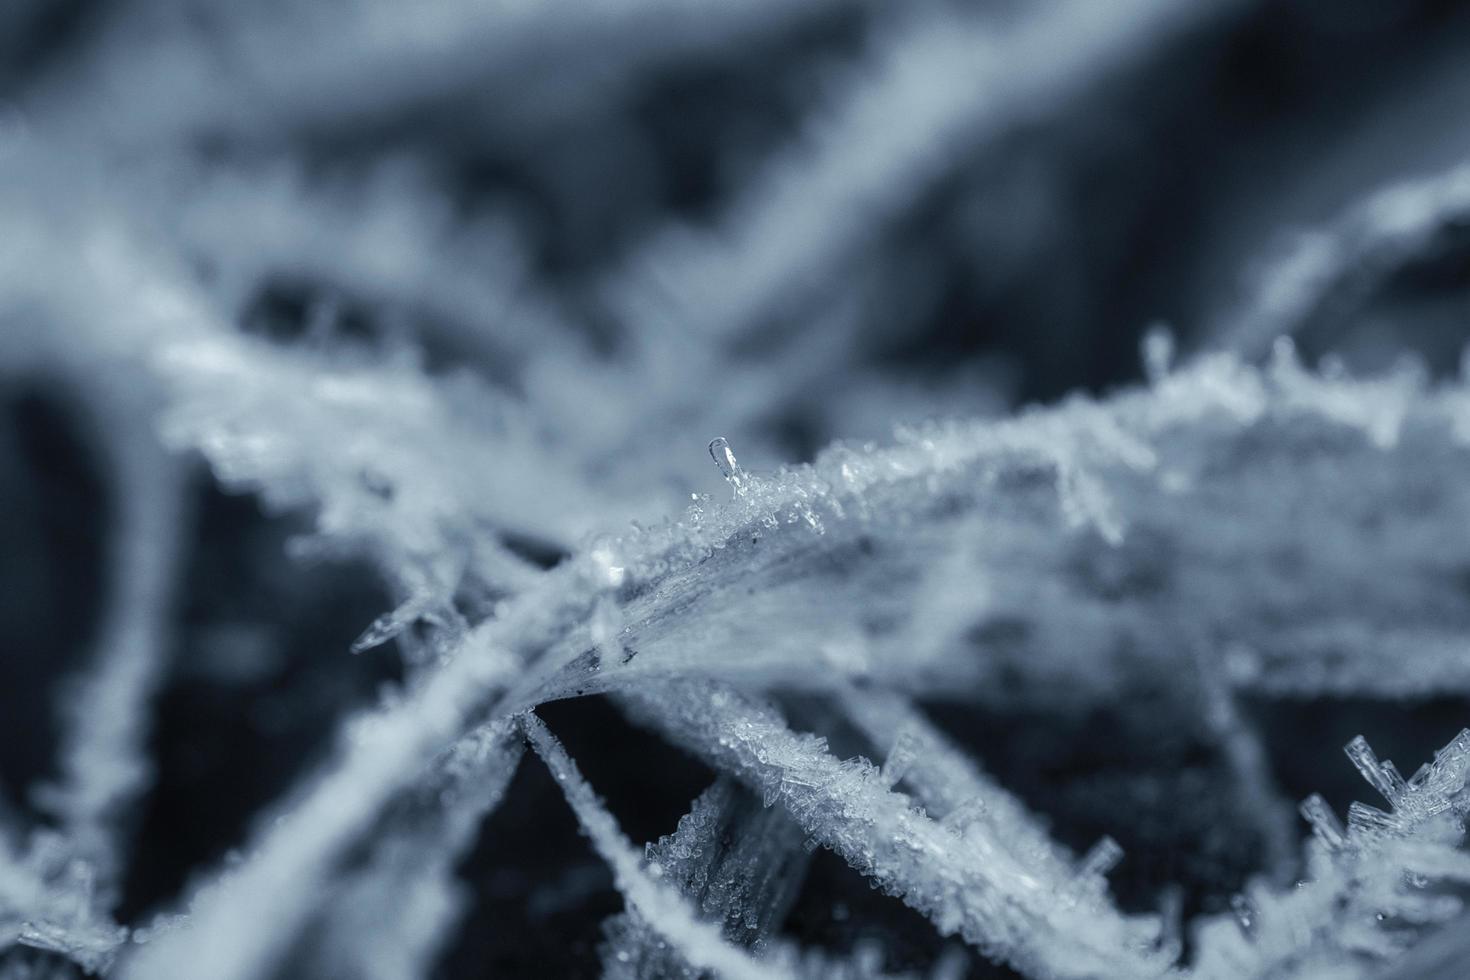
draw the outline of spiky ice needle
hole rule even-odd
[[[745,476],[732,450],[728,441],[725,437],[718,437],[709,442],[709,452],[721,474],[731,485],[737,497],[743,493],[745,482]]]

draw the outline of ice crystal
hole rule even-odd
[[[735,492],[739,494],[744,486],[745,477],[727,440],[720,436],[709,443],[709,452],[724,479],[730,483]]]
[[[1243,929],[1235,932],[1214,921],[1201,924],[1198,937],[1202,953],[1193,972],[1202,977],[1297,977],[1365,975],[1376,961],[1400,956],[1416,935],[1458,915],[1462,902],[1450,891],[1466,882],[1470,868],[1460,847],[1464,834],[1466,780],[1470,767],[1470,733],[1462,732],[1400,790],[1384,779],[1374,753],[1360,736],[1346,746],[1349,757],[1373,789],[1394,791],[1393,812],[1365,822],[1351,817],[1369,810],[1354,803],[1346,833],[1321,797],[1310,797],[1301,808],[1317,835],[1308,852],[1309,879],[1290,892],[1276,893],[1256,887],[1250,897],[1237,896],[1233,906]]]

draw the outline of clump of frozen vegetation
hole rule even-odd
[[[69,666],[55,765],[24,805],[0,799],[0,978],[94,974],[130,980],[431,977],[488,889],[465,874],[531,767],[543,767],[619,896],[597,931],[604,977],[951,978],[991,965],[1035,978],[1453,976],[1469,884],[1470,729],[1406,777],[1357,737],[1345,749],[1376,799],[1337,813],[1321,794],[1294,801],[1279,787],[1254,707],[1319,700],[1470,699],[1470,381],[1408,351],[1380,370],[1309,361],[1338,303],[1361,303],[1407,268],[1447,250],[1469,207],[1464,167],[1374,192],[1310,235],[1201,337],[1156,329],[1142,339],[1142,381],[1018,410],[982,363],[923,392],[882,362],[909,324],[886,321],[898,287],[873,271],[899,259],[904,223],[973,162],[984,172],[1018,128],[1067,118],[1068,106],[1233,22],[1249,4],[1076,1],[1002,12],[942,1],[885,8],[824,2],[516,4],[350,2],[331,6],[136,3],[97,13],[55,60],[14,73],[14,118],[0,115],[0,383],[71,404],[112,495],[101,608],[88,662]],[[238,842],[144,910],[126,900],[153,783],[160,694],[179,674],[259,670],[267,655],[223,643],[227,667],[181,664],[169,653],[188,615],[191,488],[203,480],[300,522],[285,546],[297,563],[362,562],[388,596],[340,647],[315,651],[336,672],[397,658],[392,680],[348,711],[289,789],[221,838]],[[759,44],[801,40],[838,22],[837,62],[793,132],[701,214],[656,212],[597,262],[537,258],[511,195],[455,199],[448,172],[500,141],[527,154],[572,121],[625,112],[627,95],[693,58],[724,64]],[[1145,712],[1162,685],[1222,762],[1222,814],[1259,842],[1260,864],[1226,908],[1189,906],[1164,882],[1145,906],[1113,894],[1131,813],[1097,813],[1107,832],[1080,848],[937,717],[946,711]],[[634,840],[556,732],[550,705],[595,696],[714,774],[656,840]],[[840,861],[933,935],[940,953],[919,964],[874,939],[823,949],[786,927],[822,858]],[[982,208],[976,236],[1002,254],[1036,245]],[[20,3],[0,24],[37,31],[40,4]],[[557,903],[587,899],[576,881],[546,885]],[[509,870],[491,883],[529,900],[530,884]],[[789,433],[827,445],[798,463]],[[577,172],[549,182],[575,203]]]

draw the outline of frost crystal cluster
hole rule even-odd
[[[268,0],[9,0],[0,6],[0,855],[0,980],[413,980],[562,975],[610,978],[1372,980],[1470,977],[1470,374],[1470,141],[1463,139],[1470,19],[1432,2],[1272,5],[1244,0],[910,0]],[[1341,63],[1374,64],[1384,81],[1347,84]]]

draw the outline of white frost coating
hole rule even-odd
[[[643,862],[554,736],[535,715],[527,715],[521,720],[535,750],[545,761],[593,845],[611,867],[617,887],[641,916],[674,944],[692,965],[716,971],[732,980],[770,980],[794,976],[771,962],[759,961],[724,940],[718,928],[700,920],[676,890],[658,879],[662,872]]]
[[[888,790],[878,770],[864,759],[840,761],[828,753],[824,739],[792,733],[776,713],[721,685],[686,681],[620,695],[635,715],[761,793],[768,804],[779,803],[813,836],[883,888],[931,918],[942,934],[959,934],[989,955],[1045,977],[1140,977],[1166,974],[1173,952],[1155,950],[1157,923],[1118,916],[1095,892],[1078,890],[1071,875],[1049,877],[1010,854],[1002,837],[978,821],[956,833],[911,807],[906,797]]]
[[[941,423],[902,430],[896,446],[835,445],[810,465],[767,472],[797,442],[822,442],[862,407],[889,422],[906,403],[889,371],[857,365],[918,317],[940,275],[918,254],[897,329],[864,333],[892,310],[866,308],[906,274],[866,275],[917,205],[987,197],[961,170],[983,147],[1042,123],[1047,151],[1104,81],[1198,48],[1178,38],[1232,2],[882,3],[831,0],[428,0],[409,9],[389,0],[135,0],[58,29],[54,77],[2,66],[21,112],[0,109],[0,372],[25,384],[80,377],[89,412],[128,416],[104,430],[122,494],[115,594],[94,668],[71,707],[58,788],[45,801],[61,833],[14,834],[0,813],[0,964],[28,944],[80,965],[139,980],[265,980],[280,972],[403,980],[427,973],[459,910],[454,868],[516,771],[523,711],[545,699],[611,691],[766,801],[726,851],[710,795],[642,863],[543,725],[525,721],[630,900],[609,972],[664,946],[734,976],[876,977],[888,951],[868,943],[842,961],[773,940],[807,833],[976,945],[1045,977],[1170,974],[1181,943],[1177,891],[1161,927],[1111,908],[1105,879],[1120,850],[1107,836],[1078,859],[913,709],[914,696],[1085,710],[1163,676],[1232,766],[1241,803],[1268,830],[1272,873],[1295,869],[1259,742],[1235,712],[1235,697],[1465,694],[1470,519],[1470,376],[1437,388],[1410,368],[1370,379],[1303,368],[1286,342],[1263,370],[1248,365],[1281,332],[1300,330],[1430,253],[1470,210],[1466,170],[1385,193],[1306,244],[1230,338],[1245,352],[1178,364],[1160,334],[1145,345],[1147,388],[1026,412],[1006,423]],[[318,521],[307,548],[369,555],[395,594],[353,649],[400,638],[413,667],[403,688],[346,724],[333,756],[260,819],[245,852],[144,929],[112,922],[128,818],[146,778],[147,713],[165,643],[180,472],[155,442],[154,408],[165,409],[169,448],[202,455],[222,484]],[[1195,943],[1201,977],[1311,978],[1398,968],[1401,946],[1464,914],[1467,735],[1408,780],[1358,740],[1349,755],[1389,809],[1353,804],[1344,820],[1311,796],[1311,881],[1286,893],[1256,881]],[[595,180],[548,153],[548,220],[515,211],[531,194],[445,169],[538,166],[568,117],[596,117],[590,147],[618,144],[620,174],[667,148],[649,70],[758,67],[755,37],[812,44],[796,27],[826,15],[816,70],[821,106],[742,188],[692,209],[714,217],[704,232],[655,202],[669,173],[648,168],[649,233],[626,260],[623,237],[560,256],[561,222],[603,224]],[[844,761],[761,706],[767,693],[810,706],[837,745],[855,722],[886,762]],[[716,182],[746,170],[752,141],[736,124],[714,141]],[[810,90],[805,54],[780,54],[775,84]],[[25,45],[41,5],[20,0],[0,16]],[[717,432],[714,457],[736,497],[727,504],[699,447]],[[629,528],[629,520],[667,515],[695,492],[682,520]],[[418,162],[384,165],[384,139]],[[857,43],[861,64],[822,76]]]
[[[1450,573],[1470,559],[1470,547],[1441,528],[1470,520],[1461,429],[1470,413],[1465,390],[1395,375],[1389,380],[1315,376],[1286,359],[1264,372],[1220,355],[1175,370],[1153,387],[1098,402],[1080,400],[1004,422],[939,425],[907,432],[896,447],[872,451],[835,446],[811,465],[745,476],[745,493],[719,509],[697,504],[680,523],[648,528],[595,547],[625,593],[623,657],[588,662],[583,638],[573,635],[516,685],[519,704],[694,674],[751,683],[823,687],[857,677],[940,697],[994,697],[994,678],[1007,671],[1036,699],[1120,697],[1126,674],[1082,667],[1121,655],[1194,686],[1218,684],[1274,694],[1332,691],[1402,695],[1466,689],[1470,679],[1459,638],[1470,625],[1470,608]],[[1067,531],[1056,483],[1059,468],[1089,474],[1118,523]],[[1416,669],[1383,670],[1389,651]],[[1192,611],[1189,623],[1171,613],[1181,601]]]
[[[209,308],[184,288],[155,276],[144,279],[159,302],[133,325],[115,327],[114,338],[175,338],[173,371],[200,371],[217,382],[175,392],[181,440],[204,447],[222,476],[285,501],[320,502],[324,529],[338,538],[367,535],[381,542],[380,559],[400,578],[408,599],[443,593],[468,563],[483,578],[523,586],[528,574],[477,532],[483,522],[567,541],[592,522],[574,518],[598,510],[599,495],[571,493],[584,507],[547,495],[545,487],[573,488],[578,477],[539,455],[535,433],[516,429],[515,414],[484,391],[445,403],[413,369],[385,366],[323,370],[322,364],[247,341],[214,337],[207,328]],[[1213,458],[1236,451],[1220,419],[1239,419],[1241,441],[1256,439],[1253,427],[1336,418],[1365,430],[1374,444],[1392,450],[1396,438],[1452,405],[1449,397],[1426,393],[1408,377],[1382,384],[1275,371],[1263,378],[1226,359],[1212,359],[1164,376],[1148,398],[1124,397],[1098,410],[1077,404],[1003,425],[957,428],[973,440],[972,460],[1004,450],[1007,433],[1029,452],[1054,454],[1069,512],[1116,542],[1130,531],[1129,500],[1138,498],[1145,523],[1160,525],[1164,536],[1219,559],[1180,566],[1184,582],[1213,605],[1246,600],[1222,573],[1246,558],[1265,564],[1291,540],[1338,540],[1365,532],[1355,524],[1318,530],[1269,523],[1288,512],[1289,499],[1251,476],[1207,472]],[[1325,621],[1296,620],[1283,637],[1242,637],[1242,647],[1263,664],[1256,682],[1311,691],[1319,685],[1452,685],[1460,659],[1451,655],[1459,623],[1438,613],[1438,599],[1404,615],[1427,555],[1420,540],[1440,514],[1430,514],[1383,541],[1407,574],[1390,576],[1373,609],[1344,608]],[[1060,617],[1040,625],[1037,646],[1057,644],[1062,638],[1134,632],[1146,617],[1132,603],[1066,604]],[[1314,671],[1315,649],[1410,650],[1423,659],[1441,649],[1443,672]],[[484,419],[476,405],[507,426],[505,439],[472,468],[457,448],[445,481],[446,460],[427,449],[451,430],[487,442]],[[859,473],[865,454],[830,453],[807,498],[822,502],[851,486],[841,467]],[[392,453],[347,431],[364,405],[381,408],[397,434]],[[543,477],[534,494],[492,492],[510,459]],[[382,458],[408,459],[404,446],[426,448],[389,481],[373,467]],[[1386,487],[1347,506],[1360,511],[1396,507]],[[1321,556],[1329,576],[1352,573],[1346,540],[1337,554]],[[1288,579],[1272,592],[1276,604],[1291,605],[1301,585]],[[954,440],[942,429],[911,435],[909,447]],[[1216,542],[1198,522],[1214,518],[1237,532]],[[130,256],[104,239],[97,257],[121,266]],[[1287,431],[1252,452],[1290,453]],[[1042,588],[1063,570],[1054,567],[1020,583]],[[809,502],[795,513],[803,522],[829,521]],[[286,432],[274,416],[283,406],[301,414]],[[1222,622],[1249,624],[1251,611],[1230,607]],[[1285,488],[1306,496],[1326,491],[1307,480]],[[1037,596],[1012,596],[997,607],[1033,605]],[[476,542],[470,555],[444,545],[467,537]],[[121,301],[105,291],[94,300],[96,310]],[[1204,450],[1187,430],[1194,421],[1203,426]],[[1395,469],[1382,460],[1369,473],[1374,480]],[[1451,414],[1458,429],[1470,415],[1459,406]],[[1183,497],[1174,503],[1151,496],[1161,489]],[[1305,650],[1303,656],[1279,657],[1272,648]],[[428,485],[461,487],[453,494],[429,492]],[[1305,476],[1327,479],[1308,458]],[[1243,537],[1238,530],[1258,520],[1260,531]],[[1041,550],[1058,548],[1055,537],[1041,536]],[[1018,545],[1035,551],[1018,532],[1006,532]],[[142,273],[120,268],[129,285]],[[450,527],[437,526],[438,514],[450,515]],[[1422,459],[1423,444],[1403,451]],[[1241,514],[1242,491],[1253,507]],[[1347,458],[1342,466],[1369,466]]]
[[[1279,439],[1288,450],[1294,437],[1338,434],[1324,444],[1350,461],[1448,443],[1464,401],[1458,391],[1414,393],[1397,444],[1377,445],[1360,426],[1318,411],[1278,382],[1222,361],[1170,374],[1158,391],[1125,396],[1102,406],[1080,405],[999,425],[943,427],[909,434],[907,443],[883,452],[834,451],[812,468],[752,479],[751,493],[719,510],[692,516],[686,524],[646,530],[617,542],[602,542],[583,560],[550,577],[523,604],[523,616],[496,624],[496,634],[521,639],[531,651],[556,641],[575,651],[592,633],[567,624],[588,623],[595,603],[585,589],[672,590],[688,575],[719,577],[718,567],[698,564],[718,553],[727,557],[752,530],[771,544],[822,550],[851,541],[849,525],[877,535],[884,513],[909,511],[911,534],[941,513],[911,506],[961,486],[934,477],[966,478],[973,467],[993,458],[997,465],[994,485],[1016,494],[1014,479],[1042,465],[1038,492],[1055,493],[1050,464],[1063,445],[1115,479],[1149,480],[1175,462],[1179,437],[1231,440],[1244,433],[1260,444]],[[183,976],[200,955],[223,977],[256,975],[269,962],[271,939],[307,915],[315,900],[281,902],[282,892],[299,897],[316,892],[333,855],[358,835],[395,790],[407,784],[436,747],[456,735],[463,707],[442,713],[426,705],[485,698],[497,683],[514,680],[520,665],[504,663],[499,682],[480,680],[461,692],[473,655],[461,654],[411,701],[366,729],[383,751],[349,751],[341,768],[319,785],[290,819],[292,833],[268,835],[251,861],[196,909],[197,921],[139,954],[136,976]],[[1426,549],[1427,533],[1404,544],[1404,552],[1382,551],[1378,560],[1406,562],[1411,543],[1417,560],[1444,554],[1442,541]],[[1358,483],[1353,492],[1380,507],[1397,494]],[[934,908],[960,916],[954,925],[965,928],[964,903],[946,896]],[[920,840],[953,840],[950,829],[921,825]],[[845,773],[859,787],[879,779],[858,769]],[[241,922],[254,923],[237,937],[219,936],[226,922],[234,932]],[[714,731],[689,739],[713,752]],[[961,830],[969,841],[984,823],[970,820]],[[875,787],[871,791],[890,808],[903,805]],[[658,649],[650,645],[629,663],[647,662]],[[802,765],[831,766],[819,755],[801,760]],[[1061,943],[1040,955],[1059,956],[1069,947]],[[796,792],[777,777],[776,794]],[[1440,465],[1456,466],[1452,453],[1441,453]],[[1305,461],[1294,457],[1283,463],[1302,471]],[[697,665],[664,664],[674,674]],[[1151,507],[1173,498],[1167,494],[1149,499]],[[756,767],[769,785],[773,769]],[[827,613],[847,615],[828,602]]]
[[[319,532],[330,539],[378,541],[390,567],[419,564],[431,587],[442,590],[463,563],[496,581],[524,585],[529,575],[491,542],[477,541],[469,554],[463,542],[476,538],[469,528],[483,525],[511,529],[563,545],[588,529],[593,499],[577,473],[552,461],[538,444],[536,428],[518,409],[471,382],[436,388],[413,364],[347,367],[245,338],[221,334],[180,340],[160,350],[155,369],[172,390],[172,404],[164,422],[166,438],[176,446],[200,446],[226,486],[259,491],[279,507],[317,503]],[[546,474],[548,484],[525,482],[525,470]],[[471,450],[451,449],[456,431]],[[332,453],[320,448],[336,442]]]
[[[977,641],[1036,669],[1022,683],[1084,699],[1125,681],[1126,674],[1075,669],[1125,638],[1156,666],[1178,663],[1177,636],[1154,615],[1161,596],[1196,609],[1236,645],[1222,651],[1230,684],[1262,693],[1335,690],[1402,693],[1463,690],[1466,611],[1447,571],[1465,566],[1464,543],[1442,532],[1470,515],[1462,490],[1468,397],[1460,385],[1434,388],[1407,374],[1383,382],[1310,374],[1286,358],[1263,373],[1223,356],[1158,373],[1154,387],[1099,402],[1079,400],[1007,422],[940,425],[909,431],[889,450],[834,447],[811,466],[746,476],[748,491],[725,507],[700,502],[683,521],[601,540],[561,571],[529,575],[510,616],[445,648],[458,654],[403,705],[385,712],[318,785],[306,787],[285,828],[262,835],[248,863],[199,902],[194,923],[151,942],[126,969],[138,977],[187,976],[202,962],[222,977],[259,976],[331,889],[335,858],[376,824],[383,810],[501,689],[515,688],[502,711],[587,689],[636,690],[664,678],[728,675],[757,686],[843,681],[849,671],[881,686],[972,694],[986,690],[995,661],[943,643],[919,658],[885,644],[884,614],[906,602],[895,586],[935,555],[954,556],[958,526],[976,571],[990,571]],[[331,495],[302,472],[353,473],[352,412],[373,410],[371,380],[404,399],[387,407],[429,418],[428,439],[464,424],[463,406],[411,371],[399,389],[389,367],[328,365],[214,332],[208,307],[177,281],[139,266],[125,237],[100,224],[81,260],[98,278],[87,293],[61,290],[44,300],[82,336],[165,379],[181,367],[136,354],[166,348],[217,381],[278,370],[307,394],[281,384],[234,414],[233,385],[183,385],[181,404],[199,408],[183,441],[213,452],[223,474],[304,504]],[[988,807],[943,825],[922,824],[921,839],[983,835]],[[308,436],[271,430],[276,397],[316,425]],[[470,669],[489,636],[515,650],[484,677]],[[966,903],[946,896],[934,906],[964,928]],[[122,322],[96,327],[97,313],[112,301]],[[1063,501],[1084,518],[1081,528],[1064,531]],[[1252,894],[1259,935],[1271,902]],[[1415,661],[1413,670],[1383,671],[1383,658]],[[7,300],[36,301],[7,277]],[[1068,474],[1086,474],[1093,489],[1081,495]],[[951,645],[967,633],[955,621],[944,631]],[[599,598],[619,607],[594,623]],[[279,445],[294,465],[271,469]],[[479,542],[479,526],[452,534]],[[923,891],[927,876],[903,880]]]
[[[1229,440],[1242,433],[1257,439],[1281,439],[1285,451],[1295,427],[1334,432],[1343,424],[1298,398],[1290,383],[1263,377],[1229,362],[1216,360],[1170,374],[1153,393],[1129,395],[1100,406],[1081,404],[999,425],[943,427],[911,433],[903,445],[879,454],[841,450],[826,454],[815,467],[757,479],[748,498],[679,526],[655,529],[597,549],[607,559],[594,566],[620,569],[618,580],[606,579],[609,586],[638,589],[672,574],[691,574],[699,559],[720,552],[752,530],[772,542],[813,542],[819,556],[826,542],[840,542],[851,528],[875,527],[871,519],[891,507],[896,514],[936,492],[934,477],[967,475],[968,468],[994,460],[997,486],[1041,462],[1045,470],[1058,458],[1080,459],[1117,479],[1148,481],[1182,463],[1198,469],[1201,459],[1182,456],[1174,441],[1185,435]],[[1444,439],[1445,422],[1464,416],[1456,393],[1417,392],[1409,400],[1399,442],[1383,446],[1366,439],[1359,450],[1350,442],[1341,451],[1356,453],[1412,452],[1427,439]],[[1412,563],[1443,552],[1445,541],[1424,550],[1424,537],[1407,534],[1402,552],[1382,551],[1379,559]],[[659,663],[652,645],[629,662],[634,669],[650,663],[669,673],[698,668],[698,664]],[[1361,484],[1354,491],[1376,507],[1397,497],[1386,488],[1365,495]],[[335,830],[314,846],[328,851],[339,839]],[[701,652],[705,664],[719,658],[718,643]],[[879,657],[874,670],[880,677],[893,670]],[[411,765],[406,758],[394,785],[406,780]],[[364,796],[370,809],[383,795],[373,791]],[[1359,641],[1365,652],[1373,647],[1373,633]],[[1357,677],[1351,683],[1382,683],[1378,679]],[[1151,497],[1153,507],[1171,498]],[[1209,535],[1194,535],[1188,541],[1209,540]],[[1238,497],[1240,486],[1232,483],[1229,491]],[[830,618],[816,624],[829,631]],[[1048,532],[1038,540],[1057,540]],[[829,603],[827,613],[842,613]],[[1349,428],[1364,431],[1352,419]]]

